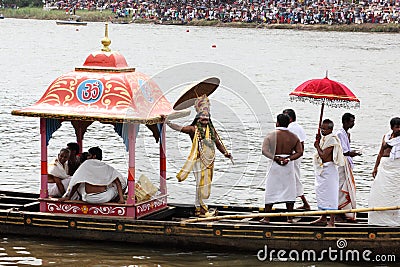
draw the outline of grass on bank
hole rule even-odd
[[[26,8],[10,9],[9,8],[5,9],[0,9],[0,14],[1,12],[5,18],[34,19],[43,20],[65,20],[69,18],[69,14],[66,14],[65,10],[59,10],[55,9],[51,10],[45,10],[41,8],[27,7]],[[101,12],[99,11],[77,10],[76,11],[75,15],[81,16],[82,21],[101,22],[109,21],[111,16],[112,19],[115,15],[109,10],[105,10]]]
[[[206,20],[193,20],[186,25],[195,26],[231,27],[240,28],[254,28],[277,29],[307,30],[326,31],[353,32],[375,32],[400,33],[400,24],[377,24],[367,23],[363,24],[337,25],[321,25],[285,24],[263,24],[239,22],[225,23],[215,20],[210,21]],[[64,10],[45,10],[41,8],[25,7],[27,8],[11,9],[0,9],[0,12],[7,18],[35,19],[44,20],[64,20],[70,17],[66,14]],[[99,11],[76,10],[76,15],[81,16],[82,21],[97,22],[104,22],[112,20],[115,14],[109,10]],[[154,20],[137,19],[134,23],[153,23]]]

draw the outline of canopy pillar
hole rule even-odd
[[[46,119],[44,118],[40,118],[40,130],[41,152],[41,182],[40,187],[41,185],[40,194],[40,198],[47,198],[48,196],[48,170],[47,153],[47,149],[46,128]],[[42,212],[46,210],[46,203],[44,202],[40,202],[40,211]]]
[[[159,144],[160,150],[160,188],[161,194],[166,194],[167,192],[166,179],[166,143],[165,132],[166,134],[165,128],[165,124],[161,123],[160,126],[161,127],[160,134],[161,135]]]
[[[138,128],[136,124],[128,124],[128,128],[129,148],[128,150],[129,154],[128,179],[128,189],[127,204],[133,204],[133,208],[128,208],[128,217],[135,217],[135,208],[134,206],[136,202],[135,199],[135,150],[137,131]]]

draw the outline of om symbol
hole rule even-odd
[[[86,80],[80,83],[77,90],[77,97],[79,101],[85,104],[91,104],[97,102],[101,97],[103,93],[103,89],[104,87],[103,83],[99,80],[93,80]]]

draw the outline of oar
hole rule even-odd
[[[208,221],[217,221],[227,219],[240,219],[251,218],[272,217],[295,216],[323,215],[335,214],[354,213],[374,211],[379,211],[396,210],[400,209],[400,206],[391,206],[387,207],[362,208],[342,210],[332,210],[316,211],[294,212],[267,213],[263,213],[244,215],[233,215],[215,216],[211,217],[201,218],[190,219],[182,221],[182,223],[190,223]]]

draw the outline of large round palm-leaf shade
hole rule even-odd
[[[182,94],[175,103],[173,107],[174,110],[180,110],[188,108],[194,105],[196,99],[200,96],[204,95],[204,94],[208,96],[214,92],[218,87],[220,83],[220,82],[219,78],[215,77],[211,77],[203,80],[199,82],[196,82],[192,84],[185,88],[184,92]]]
[[[338,82],[331,80],[328,78],[321,79],[315,79],[309,80],[303,83],[294,90],[290,95],[291,100],[298,101],[306,101],[311,102],[317,104],[324,104],[331,107],[356,108],[360,107],[360,100],[353,94],[349,88],[342,84]]]

